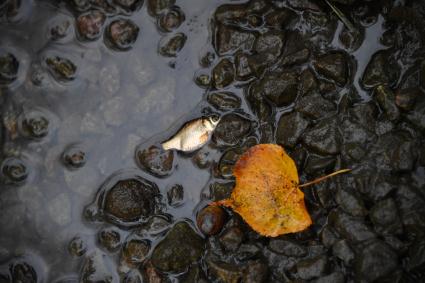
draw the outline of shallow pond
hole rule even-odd
[[[425,5],[419,1],[339,1],[335,3],[354,25],[356,30],[349,30],[325,2],[286,0],[219,1],[165,0],[76,0],[64,1],[0,0],[0,99],[1,105],[0,282],[291,282],[295,281],[338,282],[376,281],[387,282],[417,282],[424,280],[425,256],[425,70],[424,33]],[[342,168],[352,168],[354,172],[330,180],[305,190],[306,203],[314,224],[305,231],[272,239],[258,235],[230,210],[202,210],[209,201],[227,197],[233,188],[232,167],[243,151],[256,143],[277,143],[285,147],[296,162],[302,182]],[[222,117],[211,141],[194,153],[164,152],[158,149],[160,143],[170,137],[188,120],[217,113]]]

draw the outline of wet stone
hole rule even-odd
[[[113,0],[114,4],[115,3],[127,12],[133,12],[141,8],[141,5],[142,7],[144,1],[142,0]]]
[[[106,29],[106,34],[105,38],[107,45],[116,50],[123,51],[129,50],[136,41],[138,37],[139,31],[139,27],[135,23],[130,20],[126,19],[118,19],[111,22]]]
[[[98,39],[101,35],[103,30],[103,26],[106,19],[106,15],[100,11],[94,10],[83,14],[78,17],[76,21],[77,28],[79,36],[84,40],[94,40]]]
[[[233,179],[233,168],[234,166],[241,154],[238,150],[230,149],[224,153],[220,159],[218,166],[218,170],[220,174],[220,176],[226,179]]]
[[[171,223],[171,219],[168,217],[164,215],[155,215],[148,220],[147,223],[143,224],[136,232],[139,236],[144,236],[142,237],[148,236],[152,237],[157,236],[161,234],[167,230],[170,227]]]
[[[38,278],[36,272],[32,266],[25,262],[21,262],[17,261],[19,262],[13,263],[11,264],[9,268],[10,268],[11,281],[7,281],[9,282],[18,283],[18,282],[29,283],[33,283],[38,282]]]
[[[400,71],[400,67],[397,63],[387,52],[383,51],[379,51],[374,54],[367,66],[364,72],[362,79],[362,84],[367,88],[373,88],[379,85],[386,85],[391,86],[397,82]]]
[[[72,61],[66,58],[55,56],[53,57],[49,57],[45,59],[48,69],[55,79],[59,80],[60,81],[70,81],[74,80],[76,75],[77,67]]]
[[[339,153],[341,148],[341,142],[342,138],[338,128],[338,120],[333,117],[324,119],[319,122],[314,126],[306,130],[303,136],[303,142],[307,148],[319,154],[329,154],[331,155]]]
[[[235,71],[233,63],[228,59],[223,59],[215,66],[212,72],[212,76],[214,84],[214,85],[217,89],[221,89],[226,87],[228,86],[234,81]]]
[[[285,72],[280,74],[274,74],[267,76],[260,82],[263,95],[277,106],[279,107],[286,106],[292,103],[295,99],[297,95],[298,89],[298,84],[297,75],[291,72]]]
[[[77,169],[80,168],[84,166],[86,162],[86,155],[82,148],[81,148],[77,145],[71,145],[66,148],[62,154],[62,161],[66,167],[73,169]]]
[[[140,221],[141,219],[145,219],[154,214],[157,208],[159,191],[156,185],[144,179],[138,178],[140,179],[124,179],[114,184],[106,194],[104,202],[104,211],[111,220],[121,222],[124,224]]]
[[[334,210],[336,211],[332,211],[328,218],[329,221],[336,231],[344,238],[352,242],[360,242],[377,237],[373,232],[361,219],[350,216],[339,210]]]
[[[238,266],[224,262],[222,262],[217,260],[209,259],[209,257],[206,261],[207,266],[213,278],[214,278],[219,282],[225,282],[234,283],[241,282],[241,279],[243,275],[243,269]]]
[[[396,132],[392,131],[381,136],[375,145],[374,149],[369,155],[374,161],[377,167],[383,170],[389,170],[395,172],[409,171],[413,169],[414,163],[416,159],[417,154],[415,150],[415,144],[413,140],[411,140],[410,136],[407,132],[401,131]]]
[[[327,258],[324,256],[319,256],[314,258],[306,259],[302,260],[298,262],[296,266],[298,275],[301,279],[307,280],[312,279],[318,277],[322,275],[326,272],[327,268],[327,263],[328,265]]]
[[[0,85],[7,85],[16,80],[18,74],[19,66],[19,62],[15,56],[13,54],[0,50]]]
[[[245,51],[249,51],[253,48],[254,42],[256,37],[255,37],[254,33],[239,30],[233,27],[221,25],[216,29],[216,38],[214,42],[215,49],[219,55],[224,55],[229,53],[233,53],[239,50]]]
[[[244,81],[247,80],[253,76],[254,71],[251,67],[249,63],[249,58],[247,54],[241,52],[236,54],[235,59],[236,78],[240,81]]]
[[[337,242],[332,246],[332,253],[341,260],[343,261],[346,266],[349,266],[354,259],[354,253],[350,247],[347,240],[341,240]]]
[[[353,216],[365,216],[367,213],[364,203],[360,196],[352,192],[348,189],[340,188],[338,188],[336,192],[335,199],[337,203],[344,211]]]
[[[49,120],[41,113],[39,113],[36,111],[28,113],[24,117],[22,123],[22,129],[25,133],[28,136],[32,138],[39,139],[44,137],[48,135],[49,131]]]
[[[306,48],[300,50],[285,56],[280,62],[280,65],[285,66],[299,65],[304,63],[309,59],[310,55],[310,50]]]
[[[171,174],[173,170],[174,160],[174,151],[165,151],[156,146],[152,146],[148,148],[141,150],[137,150],[136,154],[136,158],[140,167],[141,165],[142,169],[143,169],[152,174],[159,177],[165,177]]]
[[[415,87],[411,87],[413,88],[408,88],[402,89],[397,91],[395,95],[395,103],[399,109],[406,111],[409,111],[413,109],[415,105],[417,98],[424,94],[422,92],[419,88]]]
[[[396,254],[388,245],[383,242],[379,240],[372,240],[367,242],[357,249],[355,259],[355,269],[358,276],[366,280],[371,281],[377,280],[377,279],[389,274],[394,271],[397,266],[398,258]]]
[[[342,283],[346,282],[345,277],[342,272],[337,272],[339,271],[335,272],[325,276],[323,276],[312,282],[317,283]]]
[[[213,134],[213,138],[216,143],[220,145],[235,145],[240,142],[242,138],[249,134],[251,130],[251,121],[239,115],[235,114],[229,114],[222,117],[220,122],[217,126]]]
[[[284,30],[287,26],[291,24],[297,16],[295,12],[290,9],[286,8],[282,8],[277,10],[273,10],[265,16],[265,25],[270,28],[280,30]]]
[[[234,186],[234,182],[220,183],[217,182],[210,185],[209,190],[210,198],[212,201],[216,201],[225,199],[230,197],[232,191]]]
[[[425,95],[422,94],[418,99],[413,108],[409,112],[406,116],[407,120],[411,122],[414,126],[421,130],[425,130]]]
[[[85,254],[87,250],[87,246],[83,239],[81,238],[82,237],[76,236],[69,242],[68,247],[68,251],[72,256],[76,257],[80,257],[84,255]]]
[[[275,238],[270,240],[268,247],[270,250],[276,253],[285,255],[291,257],[302,257],[306,255],[307,255],[307,249],[303,246],[300,245],[293,241],[283,239]]]
[[[221,233],[219,240],[221,245],[224,249],[225,251],[230,252],[234,252],[238,249],[242,242],[244,238],[244,234],[242,230],[238,227],[234,226],[235,227],[230,227]]]
[[[338,240],[338,238],[336,234],[333,230],[332,228],[327,225],[326,224],[320,233],[320,239],[324,246],[328,247],[329,248],[333,246]]]
[[[300,92],[303,96],[310,92],[310,91],[314,90],[318,87],[318,83],[316,78],[313,72],[309,69],[305,69],[302,73],[301,71],[299,82],[299,88]]]
[[[184,189],[182,185],[178,184],[175,185],[173,185],[167,192],[167,196],[168,204],[173,207],[178,207],[184,204]]]
[[[147,1],[148,9],[149,13],[153,16],[157,16],[164,12],[167,9],[171,7],[175,4],[176,1],[174,0],[149,0]]]
[[[309,122],[305,119],[304,119],[302,115],[297,112],[291,112],[290,114],[286,114],[281,116],[279,120],[276,135],[276,142],[286,147],[290,147],[291,148],[295,146],[299,140],[302,134],[308,126]]]
[[[166,236],[155,248],[152,254],[152,258],[151,259],[154,266],[162,272],[179,273],[186,271],[190,264],[198,260],[203,252],[204,241],[191,227],[190,225],[185,222],[179,222],[173,226]]]
[[[160,41],[159,46],[159,54],[160,54],[165,57],[176,57],[181,50],[184,46],[188,37],[185,34],[181,33],[176,33],[176,34],[170,37],[165,37]]]
[[[231,92],[227,92],[223,91],[225,92],[213,92],[208,94],[207,99],[208,102],[217,109],[223,111],[231,110],[236,109],[241,107],[241,100],[238,96]]]
[[[364,29],[356,29],[352,31],[346,27],[344,27],[339,36],[339,40],[343,45],[344,47],[352,52],[358,49],[362,44],[365,38],[365,33]]]
[[[244,273],[242,277],[242,282],[249,283],[263,283],[267,282],[269,270],[266,264],[261,262],[262,261],[253,261],[248,264],[244,269]]]
[[[185,16],[183,12],[179,7],[175,6],[173,6],[165,12],[160,15],[158,19],[158,26],[160,30],[166,32],[170,32],[176,29],[184,22],[185,18]]]
[[[1,174],[3,179],[6,184],[16,184],[16,185],[24,183],[28,177],[29,173],[27,165],[24,161],[19,158],[15,157],[4,159],[1,165]]]
[[[204,234],[209,236],[217,234],[221,231],[225,221],[226,215],[223,209],[219,206],[207,206],[200,211],[197,216],[197,225],[199,230]]]
[[[277,58],[281,55],[284,42],[284,38],[282,33],[276,32],[270,32],[261,35],[257,38],[254,45],[254,49],[267,64],[275,62]]]
[[[398,214],[398,210],[395,202],[392,198],[388,198],[381,201],[375,204],[372,208],[370,212],[370,218],[374,224],[376,231],[381,234],[401,234],[403,231],[402,223]]]
[[[147,257],[150,250],[150,244],[151,243],[146,240],[139,240],[133,239],[127,242],[126,242],[123,248],[121,257],[124,262],[131,267],[136,266],[142,263]]]
[[[98,234],[98,241],[100,245],[108,251],[111,252],[115,252],[120,248],[121,244],[121,236],[119,232],[116,229],[112,228],[106,228],[101,230]]]
[[[323,97],[319,92],[313,92],[309,94],[304,96],[296,101],[295,109],[299,112],[305,115],[314,119],[317,119],[325,117],[331,114],[336,111],[335,105],[331,102]]]
[[[79,282],[84,283],[96,283],[100,282],[105,283],[109,283],[118,282],[118,275],[114,272],[115,268],[113,268],[113,264],[107,255],[103,254],[98,251],[95,251],[87,257],[84,263],[81,271],[80,278]]]
[[[388,119],[391,121],[395,121],[399,119],[400,115],[399,109],[397,107],[395,103],[395,96],[391,89],[387,86],[379,85],[379,86],[375,88],[374,93],[376,99],[378,103]]]
[[[344,54],[340,53],[331,53],[320,57],[313,63],[314,67],[318,73],[324,77],[335,81],[338,85],[343,86],[347,83],[348,73],[348,65],[347,60]]]

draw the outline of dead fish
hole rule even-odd
[[[210,139],[214,130],[219,122],[220,121],[220,117],[216,115],[213,115],[208,117],[203,117],[189,121],[173,136],[168,140],[161,144],[164,150],[176,149],[177,150],[187,152],[194,151],[200,148],[206,144]]]

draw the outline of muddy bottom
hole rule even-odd
[[[72,0],[66,1],[0,0],[0,163],[0,282],[300,282],[421,282],[425,280],[425,33],[425,5],[420,1],[377,1],[336,0],[332,2],[344,17],[338,16],[325,1],[268,0],[234,1],[148,0]],[[314,223],[306,230],[273,238],[264,237],[253,231],[233,210],[206,206],[210,202],[228,198],[234,186],[233,166],[244,151],[258,143],[275,143],[283,146],[296,163],[301,183],[343,168],[352,168],[351,172],[304,189],[306,206]],[[219,115],[220,119],[210,141],[200,149],[189,153],[162,149],[160,145],[190,120]]]

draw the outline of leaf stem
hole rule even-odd
[[[309,186],[320,182],[326,179],[334,176],[340,174],[345,173],[351,171],[351,169],[342,169],[328,175],[320,177],[312,181],[299,185],[299,188],[301,188]]]

